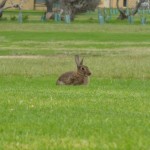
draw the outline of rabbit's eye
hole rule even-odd
[[[84,71],[86,69],[82,67],[81,69]]]

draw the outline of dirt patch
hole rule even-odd
[[[0,60],[1,58],[4,59],[18,59],[16,58],[21,59],[34,59],[45,58],[49,56],[41,56],[35,55],[37,56],[29,55],[22,55],[20,56],[0,56]]]

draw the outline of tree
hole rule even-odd
[[[4,10],[11,8],[15,8],[20,10],[22,8],[22,4],[26,1],[24,0],[20,0],[20,3],[14,4],[12,0],[11,0],[11,4],[9,6],[5,7],[5,5],[7,1],[8,0],[3,0],[0,4],[0,19],[3,15]]]
[[[126,9],[123,9],[119,7],[119,1],[121,0],[117,0],[117,5],[116,3],[117,7],[117,8],[120,14],[118,18],[119,19],[123,20],[128,18],[130,16],[134,16],[138,11],[138,10],[143,2],[145,2],[145,0],[141,0],[136,4],[135,9],[132,10],[132,11],[127,14]]]
[[[46,0],[47,13],[51,13],[52,14],[51,18],[52,18],[55,11],[59,11],[62,15],[62,18],[65,14],[69,14],[70,15],[72,20],[73,20],[76,14],[88,11],[89,10],[93,11],[98,5],[100,1],[98,0]],[[55,4],[56,4],[60,5],[58,7],[54,8]]]
[[[5,3],[6,5],[7,0],[3,0],[0,4],[0,19],[2,17],[4,9]],[[5,9],[6,9],[6,8],[5,7]]]

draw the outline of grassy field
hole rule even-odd
[[[150,144],[150,86],[150,26],[114,24],[109,24],[101,26],[96,23],[83,24],[77,23],[68,24],[46,23],[29,23],[21,24],[6,22],[0,22],[0,149],[5,150],[47,150],[51,149],[60,150],[64,149],[103,150],[150,150]],[[79,54],[85,57],[85,64],[90,68],[92,75],[88,86],[56,86],[55,83],[59,75],[64,72],[70,70],[75,70],[74,54]]]

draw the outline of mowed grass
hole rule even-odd
[[[73,149],[83,149],[118,150],[122,149],[126,150],[130,149],[135,150],[148,150],[150,141],[150,84],[150,26],[128,25],[107,25],[101,26],[97,24],[72,24],[68,25],[64,24],[46,23],[47,24],[37,23],[19,24],[2,23],[0,26],[0,117],[0,149],[14,150],[17,149],[26,150]],[[55,83],[59,75],[64,72],[70,70],[76,70],[74,59],[74,54],[79,54],[85,58],[85,65],[89,66],[92,75],[88,86],[56,86]]]

